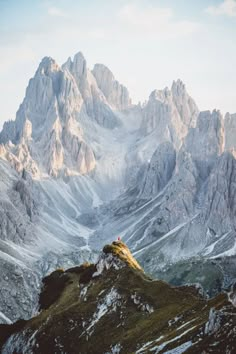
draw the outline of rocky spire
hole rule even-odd
[[[198,115],[198,109],[194,101],[188,94],[182,81],[178,80],[177,82],[173,82],[171,90],[167,88],[163,90],[154,90],[150,95],[149,100],[143,109],[143,120],[141,128],[144,134],[149,134],[155,132],[157,144],[167,141],[173,143],[175,148],[179,149],[182,143],[184,138],[187,134],[190,127],[194,127],[196,123],[196,119]]]
[[[31,168],[33,159],[37,165],[41,166],[44,172],[54,176],[63,175],[66,169],[66,174],[87,173],[95,167],[95,158],[92,150],[85,141],[83,137],[83,131],[80,125],[80,119],[86,115],[83,99],[78,86],[76,80],[81,80],[82,75],[86,76],[86,63],[81,54],[77,54],[74,59],[75,77],[66,69],[63,70],[52,58],[48,57],[43,58],[34,76],[29,82],[26,92],[26,96],[17,113],[15,122],[9,123],[5,125],[1,134],[1,141],[6,142],[10,140],[15,144],[19,145],[17,150],[25,153],[18,154],[19,166],[18,170],[25,168],[29,170],[34,174]],[[72,149],[73,144],[70,141],[76,142],[77,149]],[[15,151],[13,147],[11,154]],[[19,146],[24,143],[24,147]]]
[[[119,83],[114,77],[112,73],[105,65],[101,64],[95,64],[94,68],[92,72],[97,82],[99,89],[102,91],[108,102],[114,109],[119,110],[124,110],[130,107],[131,101],[127,88]]]
[[[207,111],[201,112],[198,117],[197,122],[196,128],[190,130],[186,138],[183,148],[190,153],[192,158],[197,165],[200,172],[201,177],[204,178],[208,177],[211,169],[214,165],[216,159],[224,150],[224,128],[223,117],[219,111],[214,110],[213,112]]]

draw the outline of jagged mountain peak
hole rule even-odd
[[[92,71],[93,74],[97,80],[100,85],[101,76],[103,76],[106,81],[111,82],[115,81],[115,78],[113,74],[109,68],[105,65],[101,63],[96,63]]]
[[[171,90],[174,95],[178,95],[179,96],[185,94],[186,94],[186,87],[182,80],[181,79],[177,79],[176,81],[174,80],[171,87]]]
[[[83,61],[85,60],[85,57],[83,53],[81,52],[83,51],[78,51],[74,56],[74,61],[80,60]]]
[[[193,99],[188,94],[181,80],[178,80],[173,83],[171,90],[167,87],[162,90],[155,90],[150,94],[148,102],[143,108],[143,118],[141,128],[146,134],[156,133],[156,139],[159,144],[165,141],[169,141],[174,144],[174,147],[178,149],[180,148],[186,135],[191,127],[195,127],[197,118],[199,111]]]
[[[41,61],[38,68],[37,72],[42,72],[40,73],[48,75],[49,72],[53,71],[57,71],[61,68],[60,67],[53,58],[49,56],[45,56]]]
[[[93,150],[87,144],[83,136],[83,129],[81,121],[91,120],[103,127],[111,129],[120,124],[119,120],[113,112],[103,93],[98,87],[96,80],[88,68],[83,54],[79,52],[74,57],[73,61],[69,58],[65,64],[61,67],[50,57],[43,58],[34,76],[29,82],[26,92],[26,96],[17,113],[15,121],[4,125],[3,130],[0,136],[0,141],[4,143],[11,141],[15,144],[20,144],[23,137],[29,138],[31,146],[25,148],[31,155],[26,160],[24,155],[24,160],[19,162],[19,166],[25,169],[29,167],[28,161],[37,160],[36,163],[47,170],[45,172],[57,177],[65,168],[69,171],[69,174],[86,173],[95,168],[95,161]],[[47,145],[48,152],[43,151]],[[41,159],[42,151],[45,158]]]
[[[70,58],[70,71],[72,71],[77,78],[78,76],[78,78],[87,74],[87,63],[85,58],[82,52],[79,52],[74,55],[73,62]],[[67,63],[68,65],[68,60]]]
[[[172,93],[170,91],[167,86],[164,90],[158,90],[156,89],[152,91],[149,97],[149,100],[152,101],[154,100],[165,101],[166,97]]]
[[[198,114],[198,110],[196,105],[192,98],[189,95],[187,91],[186,86],[181,79],[177,79],[176,81],[174,80],[170,89],[167,87],[161,90],[160,89],[156,89],[152,91],[149,97],[149,100],[158,100],[164,103],[169,104],[172,100],[177,107],[183,106],[183,110],[186,110],[186,106],[189,106],[188,111],[185,112],[186,115],[190,115],[191,117],[191,111],[196,115]]]
[[[72,75],[74,77],[79,89],[80,89],[82,95],[82,97],[85,89],[89,90],[88,89],[88,85],[86,81],[88,80],[91,84],[93,84],[93,77],[91,83],[91,78],[90,71],[87,67],[87,62],[82,52],[80,51],[74,55],[73,60],[70,56],[67,60],[62,66],[63,71],[64,70],[68,70]]]
[[[152,91],[149,97],[149,99],[157,99],[164,100],[167,98],[172,96],[176,97],[180,97],[186,95],[188,95],[185,84],[183,82],[181,79],[176,79],[178,80],[174,80],[172,84],[170,89],[167,87],[166,87],[162,90],[160,90],[156,89]]]
[[[214,111],[210,111],[208,110],[200,112],[200,113],[197,120],[197,127],[199,127],[199,129],[204,130],[212,125],[216,128],[220,125],[223,125],[223,117],[220,111],[216,109],[212,110]]]
[[[108,67],[103,64],[95,64],[94,68],[93,68],[92,72],[96,80],[98,87],[102,91],[108,102],[114,109],[119,110],[124,110],[128,109],[131,105],[131,100],[129,96],[129,93],[126,87],[119,83],[115,78],[113,74]]]

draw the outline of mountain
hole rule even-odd
[[[29,83],[24,100],[17,113],[15,121],[6,122],[0,135],[0,153],[1,195],[0,260],[3,271],[3,277],[1,281],[0,322],[12,321],[20,317],[28,318],[34,312],[42,277],[56,267],[72,265],[85,260],[94,260],[97,256],[95,251],[91,251],[87,245],[90,229],[79,224],[77,220],[78,216],[91,208],[120,190],[121,180],[114,189],[113,175],[119,180],[123,171],[117,174],[117,168],[107,176],[102,172],[114,157],[114,150],[110,151],[114,128],[121,125],[121,118],[114,113],[91,71],[87,67],[82,53],[78,53],[73,60],[68,60],[61,68],[51,57],[45,57],[41,62],[34,76]],[[131,103],[126,89],[114,80],[113,96],[117,95],[116,100],[120,100],[122,105]],[[106,148],[107,161],[100,154]],[[127,93],[126,98],[122,97],[123,91]],[[109,195],[108,184],[112,184]],[[92,175],[96,169],[96,178]],[[97,160],[102,160],[97,167]]]
[[[132,104],[127,88],[118,82],[108,68],[102,64],[96,64],[90,71],[84,55],[80,52],[60,66],[51,57],[44,57],[27,88],[25,97],[16,114],[16,119],[5,123],[0,134],[0,191],[1,201],[0,260],[4,275],[0,282],[0,322],[9,322],[21,317],[27,319],[34,313],[42,277],[58,267],[72,267],[87,260],[95,263],[100,248],[121,235],[144,269],[153,276],[166,280],[175,285],[199,282],[210,297],[224,289],[228,289],[236,282],[235,179],[235,149],[234,136],[236,115],[227,113],[225,119],[218,110],[200,112],[181,80],[175,80],[169,89],[155,90],[151,93],[147,102],[138,105]]]
[[[174,147],[173,140],[160,143],[131,187],[115,201],[111,201],[107,207],[102,206],[96,210],[98,222],[96,232],[91,238],[92,247],[99,246],[97,239],[111,240],[116,234],[121,234],[142,265],[150,274],[170,280],[170,276],[166,271],[166,266],[171,274],[173,283],[181,284],[183,280],[174,270],[178,262],[183,266],[182,261],[187,259],[193,263],[200,262],[204,259],[215,259],[214,278],[208,270],[209,265],[207,261],[203,277],[190,277],[192,282],[199,282],[205,285],[210,294],[230,285],[236,279],[233,272],[228,273],[227,266],[222,260],[225,256],[235,256],[235,228],[234,224],[235,212],[235,196],[234,192],[235,180],[235,160],[233,151],[225,149],[225,133],[224,120],[219,111],[199,113],[195,127],[190,127],[179,150]],[[235,261],[231,258],[232,266],[235,271]],[[109,214],[109,225],[105,214]],[[210,289],[214,281],[214,289]],[[189,267],[186,263],[185,270]],[[173,269],[169,268],[173,263]]]
[[[203,298],[195,287],[172,287],[166,283],[158,280],[153,280],[145,274],[124,243],[120,242],[114,242],[110,245],[105,246],[96,264],[86,264],[65,270],[59,269],[43,279],[44,286],[39,299],[40,312],[29,321],[20,321],[12,325],[1,325],[0,338],[3,354],[10,353],[92,353],[168,353],[199,353],[203,350],[207,353],[234,353],[236,348],[235,323],[235,308],[232,303],[235,296],[233,291],[229,298],[224,293],[210,300]]]
[[[25,98],[16,115],[16,121],[5,123],[0,136],[0,142],[7,145],[1,155],[11,161],[19,172],[25,168],[35,175],[39,175],[43,172],[53,176],[58,176],[59,174],[68,175],[77,173],[84,174],[94,170],[96,163],[94,152],[85,136],[83,129],[83,120],[96,121],[99,125],[108,129],[112,129],[121,123],[113,112],[104,94],[98,85],[94,76],[87,67],[86,61],[81,53],[77,53],[73,61],[69,58],[61,68],[51,57],[45,57],[40,64],[33,79],[31,79],[27,88]],[[110,87],[118,108],[128,107],[129,102],[128,91],[116,81],[111,78]],[[96,65],[94,71],[100,79],[103,73]],[[10,140],[12,144],[17,145],[17,149],[8,143]],[[113,99],[108,97],[109,103]]]
[[[156,90],[152,92],[146,105],[143,110],[143,118],[141,128],[143,134],[155,134],[156,139],[159,144],[165,141],[169,141],[173,143],[176,148],[179,148],[190,127],[194,127],[196,125],[196,121],[199,111],[194,101],[188,94],[184,85],[181,80],[178,80],[173,82],[171,89],[166,88],[163,90]]]
[[[92,72],[97,82],[98,87],[103,93],[107,101],[115,111],[116,110],[120,111],[124,110],[129,109],[131,105],[131,100],[127,88],[119,83],[114,77],[112,73],[105,65],[101,64],[95,64],[94,68]]]

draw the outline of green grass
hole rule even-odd
[[[129,266],[132,268],[137,269],[141,271],[143,271],[143,269],[142,268],[134,258],[130,252],[129,248],[121,241],[114,241],[112,244],[108,245],[107,245],[103,248],[103,252],[106,254],[110,253],[117,257],[123,261]]]

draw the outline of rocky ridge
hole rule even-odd
[[[194,287],[171,287],[166,283],[158,280],[154,281],[145,274],[124,243],[120,242],[114,242],[110,245],[105,246],[97,264],[85,264],[66,270],[57,270],[43,280],[44,284],[39,300],[41,310],[38,315],[28,321],[19,321],[12,325],[0,325],[0,342],[2,353],[58,353],[65,352],[69,354],[76,353],[146,353],[150,352],[167,353],[175,352],[198,353],[203,350],[209,354],[214,347],[214,353],[235,353],[235,308],[228,299],[226,294],[222,294],[208,301],[202,297]]]
[[[93,170],[96,164],[94,152],[84,135],[83,128],[83,120],[90,120],[107,129],[111,129],[120,124],[118,117],[113,113],[110,103],[118,109],[128,108],[130,102],[127,89],[121,85],[111,77],[109,89],[114,100],[105,97],[92,73],[88,68],[82,53],[77,53],[72,61],[70,57],[61,68],[51,57],[45,57],[40,64],[35,76],[31,79],[27,88],[25,98],[16,115],[16,120],[5,123],[0,135],[1,149],[1,157],[9,161],[20,173],[24,167],[34,176],[39,176],[45,173],[57,177],[58,175],[85,174]],[[101,77],[106,74],[95,65],[95,71],[101,87]]]

